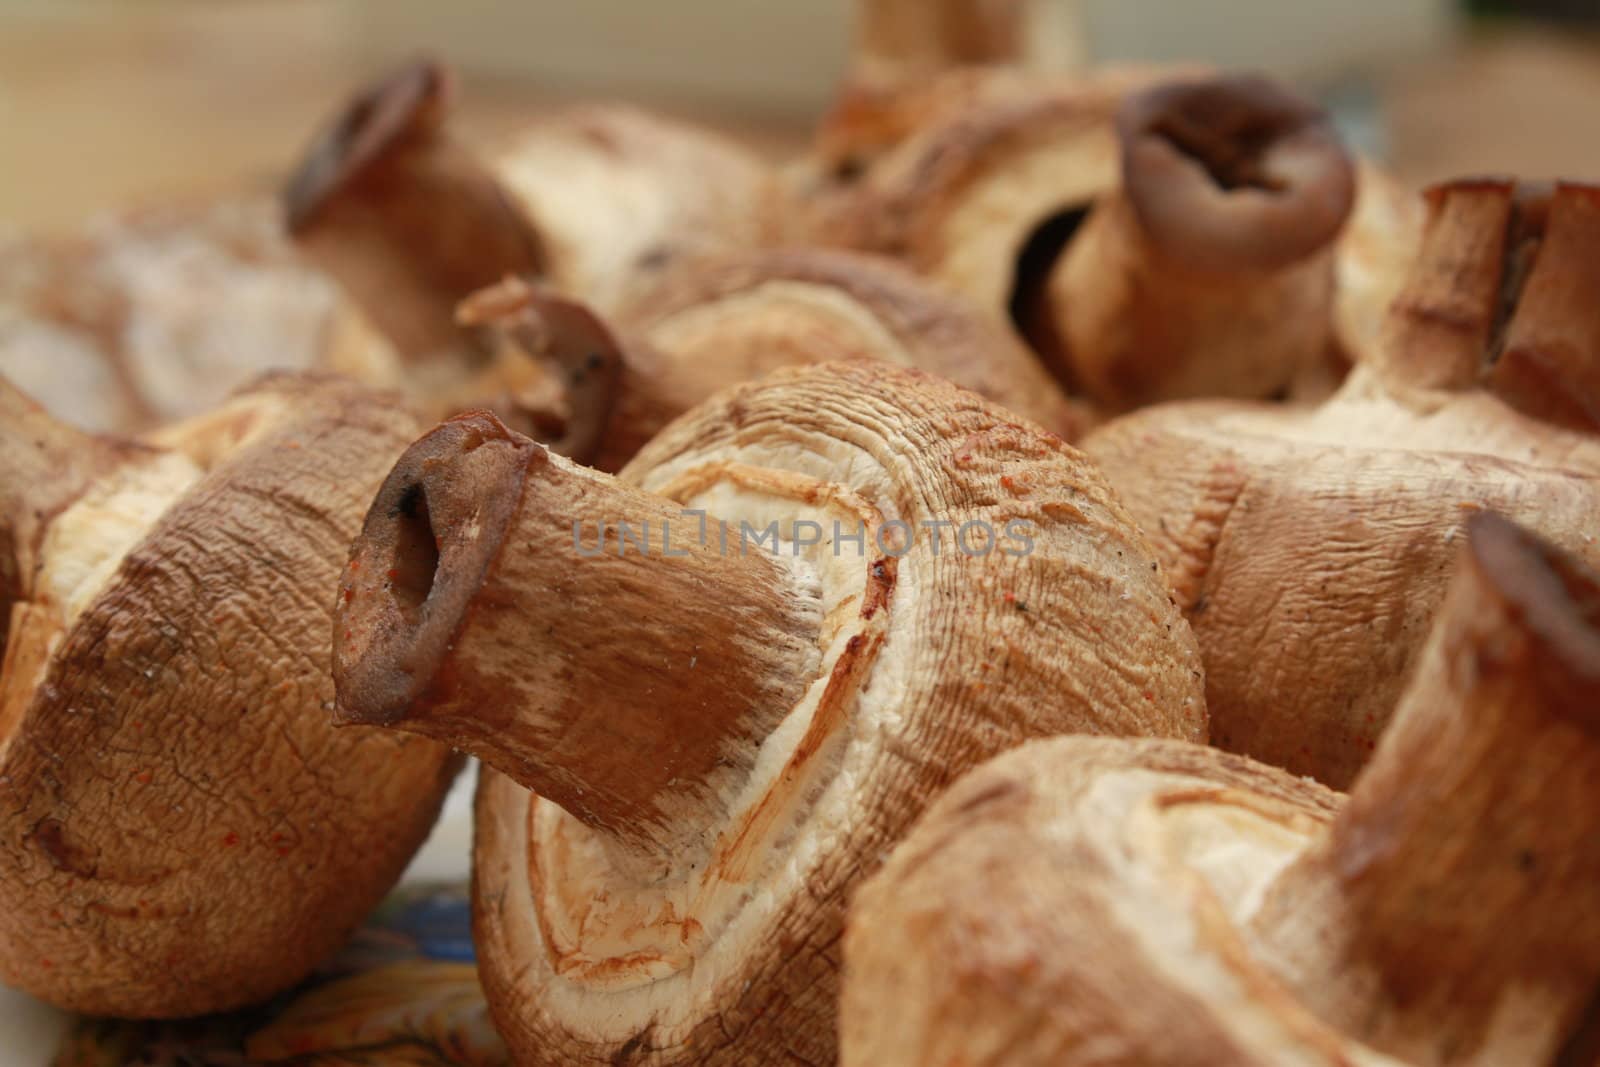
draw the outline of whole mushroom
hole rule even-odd
[[[1152,556],[1092,467],[1062,441],[958,388],[918,372],[860,361],[793,369],[723,392],[668,427],[616,478],[574,465],[479,413],[449,420],[406,452],[377,496],[342,582],[335,667],[340,721],[390,727],[447,741],[489,763],[476,801],[475,923],[482,977],[497,1022],[520,1063],[740,1063],[833,1058],[838,940],[847,894],[947,781],[982,758],[1029,738],[1070,731],[1204,739],[1205,717],[1195,653]]]
[[[1495,509],[1591,563],[1600,563],[1594,518],[1600,508],[1600,386],[1595,355],[1600,338],[1600,271],[1591,250],[1600,235],[1600,200],[1593,188],[1565,183],[1533,191],[1505,181],[1468,181],[1434,188],[1422,249],[1387,321],[1385,341],[1323,406],[1305,410],[1223,401],[1162,405],[1107,423],[1084,442],[1154,542],[1203,648],[1214,743],[1343,788],[1368,758],[1410,672],[1447,583],[1464,523],[1476,510]]]
[[[1393,724],[1347,800],[1306,779],[1213,749],[1171,742],[1066,738],[1032,743],[990,762],[950,788],[855,898],[846,939],[841,1028],[844,1067],[913,1065],[1302,1064],[1392,1065],[1589,1063],[1597,1050],[1592,998],[1600,978],[1600,925],[1591,902],[1600,864],[1596,793],[1600,773],[1600,574],[1492,514],[1474,518],[1449,597]]]
[[[0,981],[80,1012],[137,1017],[187,1016],[228,1009],[264,998],[296,982],[342,941],[386,892],[429,830],[456,764],[446,749],[420,739],[330,729],[332,590],[370,493],[419,425],[397,398],[328,377],[276,375],[207,414],[144,442],[97,437],[69,429],[0,379],[0,640]]]
[[[1270,397],[1312,388],[1370,347],[1368,307],[1385,305],[1413,236],[1385,178],[1370,165],[1357,169],[1322,110],[1263,77],[1126,70],[1073,79],[1031,77],[1005,70],[949,74],[951,93],[923,89],[895,108],[847,108],[825,127],[821,151],[838,159],[831,183],[810,175],[798,183],[810,239],[889,254],[1010,321],[1065,383],[1110,412],[1187,395]]]
[[[453,75],[439,64],[419,60],[358,92],[313,143],[283,192],[289,230],[308,256],[340,280],[407,357],[424,362],[461,348],[450,311],[460,299],[509,275],[539,280],[608,314],[680,256],[767,244],[779,225],[779,188],[769,168],[746,150],[709,132],[620,106],[593,105],[547,117],[520,130],[491,158],[481,158],[448,129],[447,118],[455,93]]]
[[[877,360],[929,371],[988,398],[1071,440],[1086,432],[1092,416],[1067,398],[1040,364],[1004,328],[891,261],[835,250],[799,248],[708,255],[683,261],[609,319],[544,287],[512,278],[471,296],[457,311],[458,322],[489,328],[501,352],[539,353],[521,362],[526,368],[566,367],[564,374],[540,376],[539,384],[494,408],[535,413],[529,433],[563,454],[615,472],[667,423],[729,385],[760,377],[782,367],[849,359]]]

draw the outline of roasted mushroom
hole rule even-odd
[[[877,363],[854,362],[788,369],[723,393],[672,424],[615,479],[570,463],[479,413],[452,419],[412,446],[380,489],[341,585],[335,673],[341,722],[387,726],[448,741],[489,763],[477,800],[476,931],[486,992],[513,1053],[530,1063],[739,1063],[831,1059],[835,1049],[836,946],[847,892],[945,783],[979,759],[1032,737],[1071,731],[1203,739],[1206,728],[1197,661],[1154,560],[1093,468],[1061,440],[934,377]]]
[[[0,981],[79,1012],[146,1017],[197,1015],[256,1001],[297,981],[342,940],[386,892],[431,826],[455,765],[447,750],[418,738],[334,731],[329,727],[332,590],[370,493],[419,425],[395,398],[331,378],[278,375],[149,443],[94,437],[71,430],[0,380],[0,618],[8,619],[0,678]]]
[[[407,357],[426,360],[463,343],[453,329],[452,308],[470,293],[509,275],[539,279],[607,314],[674,260],[686,254],[759,245],[771,241],[777,223],[778,185],[763,162],[713,134],[620,106],[590,106],[543,119],[511,138],[494,160],[480,160],[445,125],[454,92],[451,73],[437,64],[417,61],[360,92],[318,137],[284,191],[289,229],[311,258],[343,282]]]
[[[1600,272],[1591,248],[1600,236],[1600,202],[1593,188],[1562,183],[1543,195],[1520,194],[1512,183],[1473,181],[1434,188],[1422,253],[1389,316],[1386,342],[1325,405],[1305,411],[1229,402],[1170,404],[1135,413],[1098,429],[1084,442],[1156,545],[1204,651],[1215,743],[1343,788],[1369,757],[1444,592],[1462,523],[1477,509],[1498,510],[1592,563],[1600,561],[1595,515],[1600,514],[1600,442],[1594,433],[1600,398],[1594,355],[1600,331]]]
[[[829,122],[821,151],[836,158],[834,181],[798,181],[812,240],[890,254],[1011,320],[1065,383],[1111,412],[1161,399],[1196,395],[1270,397],[1327,376],[1327,361],[1340,349],[1356,355],[1369,346],[1359,330],[1373,301],[1386,301],[1387,263],[1409,254],[1408,231],[1377,208],[1356,212],[1359,224],[1384,227],[1347,244],[1339,239],[1357,196],[1356,168],[1321,110],[1265,79],[1246,76],[1179,76],[1157,83],[1148,71],[1114,71],[1075,80],[1031,78],[1003,70],[949,75],[956,92],[920,91],[895,110],[855,104]],[[1370,196],[1386,203],[1390,185],[1369,166]],[[1336,257],[1359,255],[1354,267],[1336,270]],[[1363,282],[1341,291],[1334,282],[1342,275]]]
[[[1393,725],[1347,800],[1306,779],[1211,749],[1171,742],[1066,738],[1035,742],[994,760],[951,787],[855,898],[847,932],[841,1026],[845,1067],[912,1065],[1299,1064],[1541,1064],[1593,1062],[1596,1046],[1593,1000],[1600,977],[1600,931],[1591,896],[1600,871],[1600,722],[1600,575],[1500,518],[1474,518],[1451,591]]]
[[[1034,420],[1071,441],[1088,429],[1090,413],[1069,401],[1032,355],[999,325],[888,260],[833,250],[787,249],[713,255],[684,261],[616,315],[614,325],[603,324],[595,313],[546,289],[512,278],[466,300],[457,320],[493,328],[499,347],[543,353],[536,366],[561,365],[566,372],[524,392],[515,404],[495,406],[536,413],[530,435],[606,471],[616,471],[668,422],[730,384],[759,377],[781,367],[847,359],[876,359],[930,371]]]
[[[132,211],[93,222],[68,235],[0,241],[0,372],[58,417],[82,429],[99,432],[133,432],[212,409],[236,389],[270,369],[339,371],[379,385],[397,382],[400,368],[389,345],[341,295],[330,279],[303,264],[283,234],[270,200],[239,197]]]

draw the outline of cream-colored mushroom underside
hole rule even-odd
[[[42,545],[32,599],[14,604],[4,670],[0,674],[0,759],[27,703],[45,675],[54,652],[79,616],[108,588],[124,560],[166,512],[227,455],[252,441],[286,410],[278,397],[245,396],[211,413],[170,427],[149,438],[154,447],[109,470],[48,525]]]
[[[1120,926],[1146,948],[1141,961],[1120,964],[1152,974],[1211,1006],[1213,1017],[1258,1057],[1251,1062],[1327,1067],[1403,1067],[1403,1062],[1351,1039],[1319,1020],[1258,960],[1246,933],[1274,880],[1320,838],[1325,825],[1299,808],[1252,792],[1221,787],[1205,779],[1130,768],[1102,774],[1054,832],[1084,838],[1108,870],[1106,903]],[[1525,1025],[1549,1025],[1535,991],[1512,990],[1498,1003],[1490,1033],[1526,1033]],[[1490,1049],[1473,1060],[1482,1063],[1509,1062]]]
[[[511,930],[506,948],[540,985],[540,1008],[596,1041],[625,1040],[651,1024],[657,1041],[670,1043],[739,991],[718,988],[744,973],[747,959],[774,934],[771,923],[806,899],[807,884],[823,861],[839,859],[870,766],[907,711],[906,658],[892,654],[892,646],[916,620],[920,591],[915,567],[902,567],[886,611],[864,621],[859,610],[875,552],[872,526],[881,516],[862,499],[888,500],[890,476],[866,452],[832,440],[824,453],[800,446],[732,449],[730,460],[709,466],[688,459],[650,471],[643,485],[736,524],[780,522],[780,555],[818,583],[824,612],[821,670],[802,699],[762,747],[755,771],[730,804],[735,816],[721,831],[712,864],[649,886],[627,884],[611,867],[602,846],[586,828],[551,803],[516,804],[516,810],[498,812],[511,832],[526,824],[506,862]],[[829,681],[854,636],[884,637],[867,671],[814,757],[795,764],[814,726]],[[832,533],[835,519],[851,534],[865,514],[868,524],[865,553],[847,542],[835,556]],[[823,524],[824,543],[796,549],[795,522],[807,519]],[[817,489],[810,504],[790,495]],[[848,488],[827,476],[842,471]]]
[[[934,260],[921,266],[948,286],[971,297],[981,306],[1004,314],[1015,282],[1011,271],[1035,227],[1059,212],[1087,207],[1117,186],[1120,170],[1117,143],[1110,123],[1087,117],[1081,135],[1027,149],[1008,157],[1005,166],[994,166],[990,175],[972,182],[943,221]]]

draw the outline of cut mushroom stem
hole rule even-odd
[[[569,462],[479,412],[452,418],[407,450],[376,497],[345,573],[337,621],[335,675],[341,721],[396,727],[440,739],[477,756],[599,833],[619,866],[646,880],[701,861],[764,740],[816,672],[820,609],[816,590],[777,556],[722,523],[684,512],[671,502]]]
[[[1600,589],[1593,571],[1501,518],[1486,514],[1473,519],[1462,565],[1405,702],[1328,836],[1278,879],[1253,929],[1265,955],[1324,1020],[1410,1062],[1444,1062],[1449,1050],[1476,1047],[1497,1006],[1505,1010],[1507,989],[1522,990],[1527,1027],[1563,1034],[1593,994],[1592,976],[1600,971],[1600,924],[1593,907],[1593,888],[1600,880],[1600,841],[1587,814],[1600,809]]]
[[[1354,166],[1324,112],[1267,79],[1249,76],[1228,76],[1158,87],[1129,97],[1117,115],[1124,185],[1091,212],[1044,283],[1044,294],[1025,315],[1022,327],[1061,372],[1109,408],[1124,409],[1159,400],[1199,395],[1265,397],[1281,393],[1327,354],[1333,285],[1332,245],[1354,204]]]
[[[1529,414],[1570,425],[1600,429],[1600,309],[1592,295],[1600,289],[1600,266],[1591,252],[1600,238],[1600,187],[1569,183],[1522,183],[1493,179],[1471,179],[1436,186],[1427,192],[1429,217],[1423,243],[1403,291],[1391,307],[1383,350],[1391,357],[1379,368],[1394,385],[1457,391],[1481,383]]]
[[[493,335],[494,362],[462,391],[463,396],[497,398],[499,408],[526,421],[526,432],[566,456],[589,464],[602,445],[628,360],[618,337],[585,305],[558,295],[552,288],[510,276],[495,285],[470,295],[456,308],[456,321],[466,327],[481,327]]]
[[[420,61],[408,65],[357,94],[315,142],[283,193],[289,230],[313,260],[337,278],[403,355],[414,360],[458,352],[464,344],[454,319],[455,306],[464,296],[507,275],[540,275],[546,257],[536,230],[487,168],[443,128],[454,87],[448,72],[437,64]]]

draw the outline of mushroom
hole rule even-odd
[[[444,67],[423,61],[410,64],[358,93],[316,140],[284,191],[289,230],[311,258],[344,283],[405,355],[419,361],[470,346],[456,331],[451,310],[465,296],[508,275],[545,280],[563,294],[610,313],[636,288],[683,254],[764,244],[777,226],[777,186],[765,164],[713,134],[620,106],[591,106],[545,118],[513,136],[494,160],[481,160],[446,127],[455,81]]]
[[[1562,182],[1538,198],[1506,182],[1469,181],[1434,188],[1422,250],[1388,317],[1385,343],[1320,407],[1301,411],[1223,400],[1163,405],[1126,416],[1095,430],[1084,443],[1156,545],[1206,657],[1207,690],[1215,743],[1343,788],[1367,759],[1409,672],[1448,579],[1455,541],[1471,513],[1486,508],[1499,511],[1590,562],[1600,563],[1593,520],[1600,505],[1600,444],[1594,432],[1597,390],[1593,360],[1600,308],[1585,296],[1600,284],[1590,249],[1600,233],[1595,189]]]
[[[304,265],[282,233],[272,203],[258,198],[239,197],[142,208],[101,219],[63,235],[0,241],[0,372],[58,416],[83,429],[99,432],[135,432],[212,409],[236,389],[271,368],[338,371],[381,385],[395,382],[399,367],[389,346],[325,277]]]
[[[887,87],[914,84],[954,68],[1019,61],[1026,47],[1031,0],[860,0],[855,6],[855,40],[851,84],[858,86]]]
[[[251,1003],[295,983],[342,941],[386,892],[428,831],[456,765],[447,750],[417,738],[331,731],[324,710],[334,698],[330,667],[331,592],[370,493],[419,424],[394,398],[337,379],[280,374],[266,379],[213,412],[136,442],[88,435],[66,427],[0,379],[0,610],[8,620],[0,669],[0,981],[77,1012],[142,1017],[192,1016]]]
[[[489,326],[523,349],[538,347],[567,368],[564,390],[528,398],[524,406],[557,413],[533,435],[541,441],[580,423],[599,437],[591,452],[575,452],[571,441],[551,443],[564,456],[589,455],[600,470],[616,471],[667,423],[728,385],[762,376],[781,367],[846,359],[876,359],[927,370],[977,392],[1073,440],[1088,428],[1089,414],[1067,400],[1038,362],[1003,328],[889,260],[834,250],[800,248],[717,254],[690,259],[673,268],[604,326],[595,313],[540,286],[513,278],[470,297],[458,312],[458,321]],[[585,330],[560,329],[561,318],[588,323]],[[612,365],[621,368],[615,378],[601,378]],[[572,417],[575,406],[589,415]]]
[[[1011,321],[1065,383],[1111,412],[1160,399],[1199,395],[1269,397],[1327,375],[1329,354],[1337,345],[1357,354],[1370,346],[1365,336],[1334,334],[1371,320],[1362,310],[1387,296],[1380,283],[1337,289],[1336,276],[1393,278],[1381,268],[1408,251],[1405,229],[1388,233],[1389,214],[1373,208],[1355,213],[1358,223],[1386,227],[1347,246],[1338,239],[1358,195],[1355,167],[1322,111],[1264,78],[1234,75],[1178,76],[1161,84],[1147,71],[1117,71],[1079,80],[965,72],[951,76],[960,93],[923,90],[897,111],[867,107],[865,119],[835,114],[822,148],[836,160],[833,182],[796,180],[808,204],[804,226],[815,241],[888,253]],[[1386,200],[1389,184],[1377,177],[1367,195]],[[1336,256],[1361,255],[1355,267],[1336,271]],[[898,136],[892,147],[871,156],[873,142]]]
[[[1197,658],[1152,556],[1090,464],[1056,437],[932,376],[879,363],[847,362],[784,370],[719,394],[666,428],[615,478],[572,464],[477,412],[447,421],[404,454],[374,501],[342,582],[335,663],[339,722],[384,726],[447,741],[488,763],[477,799],[474,888],[480,967],[493,1013],[514,1054],[530,1062],[731,1063],[832,1059],[838,938],[847,894],[932,796],[964,768],[1023,739],[1068,731],[1205,738]]]
[[[988,1064],[1513,1064],[1593,1062],[1596,1037],[1592,1004],[1600,974],[1600,930],[1591,901],[1600,866],[1595,789],[1600,781],[1600,574],[1503,519],[1475,516],[1448,596],[1417,672],[1378,751],[1347,799],[1301,777],[1212,749],[1168,741],[1065,738],[1033,742],[990,762],[953,785],[855,897],[844,945],[841,1037],[844,1067],[939,1063]]]

